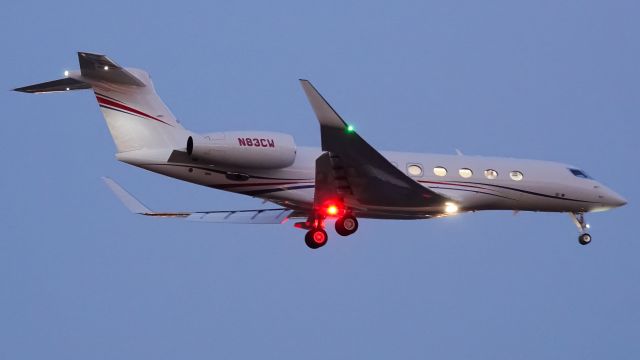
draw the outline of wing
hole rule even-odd
[[[110,189],[127,208],[133,213],[148,216],[157,217],[180,218],[191,221],[219,223],[256,224],[280,224],[286,222],[289,218],[296,217],[305,217],[306,215],[287,208],[278,208],[247,210],[214,211],[174,212],[157,212],[150,210],[113,180],[104,176],[103,180]]]
[[[418,183],[406,175],[384,157],[355,132],[337,113],[307,80],[300,80],[301,84],[321,126],[321,134],[322,150],[326,152],[316,160],[316,203],[329,196],[341,195],[350,206],[392,208],[433,208],[437,213],[449,199]]]

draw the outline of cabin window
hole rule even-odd
[[[519,181],[523,180],[523,173],[519,171],[511,171],[510,174],[511,179],[515,181]]]
[[[569,171],[575,176],[581,178],[587,179],[591,179],[591,177],[587,175],[584,171],[577,169],[571,169],[570,167]]]
[[[473,174],[472,170],[467,168],[463,168],[459,170],[459,175],[464,178],[470,178]]]
[[[484,171],[484,174],[487,179],[495,179],[498,177],[498,173],[496,170],[490,169],[488,169]]]
[[[447,175],[447,172],[446,168],[439,166],[438,167],[434,167],[433,172],[436,176],[438,176],[443,177]]]
[[[407,166],[408,173],[412,176],[417,177],[422,176],[423,172],[423,170],[421,166],[416,164],[411,164]]]

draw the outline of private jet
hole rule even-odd
[[[118,161],[191,183],[262,199],[278,207],[242,210],[160,212],[150,210],[113,180],[104,177],[106,184],[131,212],[151,217],[178,218],[192,221],[247,224],[280,224],[295,218],[295,227],[306,230],[305,245],[316,250],[327,243],[326,222],[333,221],[337,235],[346,236],[354,234],[359,228],[358,218],[408,220],[440,218],[462,213],[490,210],[553,212],[569,214],[578,228],[580,245],[592,242],[584,213],[608,210],[625,205],[626,200],[575,166],[555,162],[493,157],[378,151],[361,137],[350,124],[344,121],[308,80],[299,80],[320,126],[321,148],[298,146],[291,135],[277,132],[251,131],[227,131],[199,134],[185,129],[158,96],[148,73],[139,69],[122,67],[104,55],[78,52],[79,70],[65,71],[64,78],[14,89],[26,93],[47,93],[92,89],[114,142]]]

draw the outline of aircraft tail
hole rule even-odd
[[[92,89],[105,119],[116,146],[118,153],[144,149],[180,148],[185,146],[188,134],[157,94],[149,75],[143,70],[122,67],[103,55],[78,52],[80,71],[65,71],[65,78],[15,89],[15,91],[30,93],[39,93],[60,92],[87,89]]]

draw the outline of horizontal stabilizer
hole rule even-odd
[[[91,88],[90,84],[71,78],[62,78],[64,79],[55,80],[51,81],[27,86],[14,89],[14,91],[29,93],[44,93],[65,91],[87,89]]]
[[[289,209],[283,208],[257,209],[249,210],[206,211],[192,212],[157,212],[150,210],[112,179],[103,177],[105,183],[118,198],[131,212],[147,216],[181,218],[192,221],[219,223],[252,224],[281,224],[288,220],[295,212]],[[295,215],[300,217],[300,214]]]
[[[142,87],[146,86],[143,82],[131,73],[104,55],[83,52],[79,52],[78,55],[81,73],[82,76],[89,79],[124,85]]]

